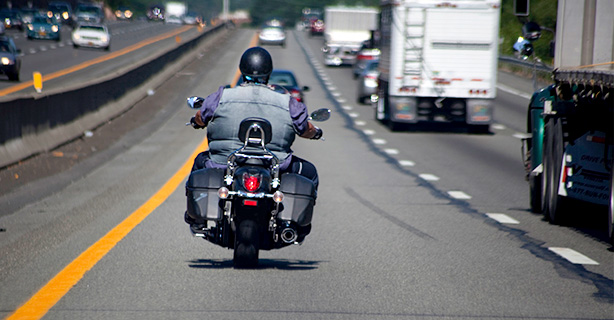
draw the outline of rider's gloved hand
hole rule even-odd
[[[197,123],[196,124],[195,117],[192,117],[190,120],[190,122],[191,126],[195,129],[204,129],[205,127],[206,126],[202,126]]]
[[[310,139],[314,140],[318,140],[322,138],[323,133],[322,129],[321,129],[317,127],[315,127],[316,131],[316,134],[311,138]]]

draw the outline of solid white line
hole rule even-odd
[[[420,174],[419,177],[425,180],[430,181],[436,181],[440,180],[440,178],[432,174]]]
[[[486,214],[489,218],[493,219],[502,224],[519,224],[519,221],[516,220],[504,214],[498,213],[488,213]]]
[[[448,194],[452,197],[456,199],[471,199],[471,196],[461,191],[448,191]]]
[[[399,160],[399,164],[402,166],[415,166],[415,162],[408,160]]]
[[[564,258],[572,263],[576,264],[593,265],[599,265],[599,263],[591,259],[572,249],[568,248],[554,247],[550,247],[549,250]]]

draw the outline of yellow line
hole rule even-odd
[[[68,265],[7,319],[40,319],[75,285],[82,279],[86,272],[90,270],[99,261],[120,241],[133,229],[169,197],[190,172],[193,160],[199,152],[206,149],[208,144],[205,138],[185,163],[152,197],[123,221],[95,243]]]
[[[151,44],[177,35],[184,32],[193,27],[194,26],[186,26],[159,36],[142,41],[138,43],[115,52],[110,53],[101,57],[87,61],[78,65],[74,66],[43,76],[43,81],[48,81],[68,74],[73,72],[78,71],[99,63],[113,59],[120,56],[144,47]],[[2,90],[0,90],[0,96],[4,96],[27,88],[33,86],[33,81],[29,80]]]

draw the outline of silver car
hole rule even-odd
[[[280,45],[285,48],[286,34],[282,27],[275,27],[271,26],[269,27],[265,27],[260,31],[259,36],[259,44],[262,45],[267,44],[276,45]]]
[[[379,72],[378,68],[379,62],[378,60],[368,60],[366,63],[364,68],[357,78],[358,80],[358,97],[357,99],[359,103],[365,104],[369,104],[371,100],[371,96],[377,93]]]

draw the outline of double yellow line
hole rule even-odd
[[[183,26],[183,27],[161,35],[145,40],[133,45],[117,51],[108,54],[65,69],[48,74],[43,76],[42,80],[47,81],[64,76],[71,73],[84,69],[93,65],[107,61],[137,50],[151,44],[180,34],[194,27],[192,26]],[[33,86],[33,79],[4,89],[0,90],[0,96],[4,96]]]

